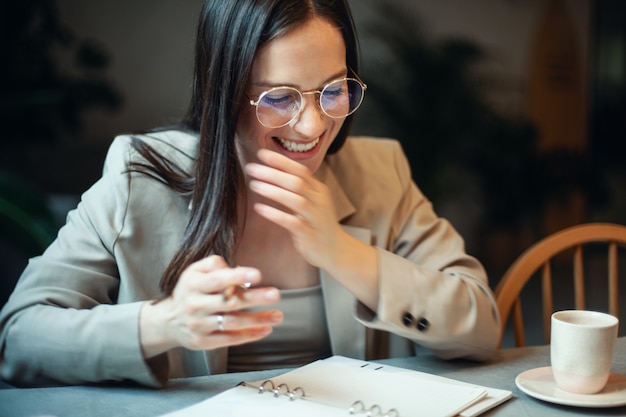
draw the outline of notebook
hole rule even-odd
[[[447,417],[459,416],[473,417],[511,398],[511,391],[489,388],[416,371],[338,356],[332,356],[292,370],[268,380],[242,382],[237,386],[199,403],[162,416],[167,417],[205,417],[210,414],[222,417],[294,417],[347,417],[351,416],[410,417],[420,416]]]

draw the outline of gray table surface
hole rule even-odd
[[[158,390],[136,386],[120,385],[79,386],[40,388],[12,388],[6,385],[0,389],[0,417],[96,417],[105,416],[154,417],[201,401],[211,396],[233,387],[239,382],[259,380],[272,377],[286,371],[279,370],[238,373],[171,380],[165,388]],[[490,362],[480,363],[458,360],[444,361],[427,354],[413,357],[382,360],[381,363],[435,374],[458,380],[513,391],[513,398],[482,415],[487,416],[530,416],[535,417],[566,416],[626,416],[626,406],[609,408],[587,408],[556,405],[529,397],[515,386],[515,376],[526,370],[549,365],[549,348],[545,346],[513,349],[502,349]],[[626,338],[622,337],[618,341],[613,368],[613,372],[626,376]]]

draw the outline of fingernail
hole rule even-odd
[[[255,191],[259,191],[263,189],[262,183],[259,181],[255,180],[251,180],[249,183],[249,186],[251,190]]]
[[[257,171],[257,167],[256,164],[252,163],[247,163],[245,167],[245,171],[249,174],[255,173]]]
[[[282,312],[277,311],[273,313],[272,313],[270,317],[273,323],[278,323],[282,322],[283,318],[283,316]]]
[[[266,299],[271,300],[275,300],[279,298],[280,296],[280,294],[278,290],[276,289],[268,289],[264,294]]]
[[[259,271],[255,269],[248,269],[245,273],[245,278],[249,280],[252,280],[256,279],[259,275]]]

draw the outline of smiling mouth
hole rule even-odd
[[[289,141],[281,138],[275,138],[279,142],[282,147],[291,152],[306,152],[311,150],[318,144],[320,139],[318,138],[310,142],[305,143]]]

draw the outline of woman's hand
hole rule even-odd
[[[295,248],[308,263],[317,267],[324,268],[332,264],[345,234],[339,225],[334,205],[326,185],[316,179],[309,169],[300,163],[278,153],[261,148],[257,155],[263,164],[252,163],[246,164],[245,171],[251,178],[249,186],[252,191],[268,200],[269,204],[257,203],[253,207],[261,216],[286,229],[291,235]]]
[[[233,287],[247,284],[256,285],[262,280],[259,271],[253,268],[240,267],[230,268],[220,256],[210,256],[191,265],[183,272],[171,296],[157,303],[145,302],[140,315],[140,335],[144,356],[150,358],[175,347],[181,346],[193,350],[208,350],[226,346],[242,344],[260,339],[270,334],[273,326],[282,322],[283,316],[279,310],[269,310],[261,312],[243,312],[242,309],[273,304],[279,300],[280,294],[276,288],[253,288],[227,297]]]
[[[286,229],[291,235],[295,248],[309,264],[325,270],[372,310],[376,310],[378,303],[378,258],[375,248],[351,236],[342,229],[338,221],[333,201],[327,186],[315,178],[313,174],[307,167],[281,154],[263,148],[256,154],[263,164],[247,163],[245,171],[250,178],[249,186],[251,190],[264,198],[268,203],[255,203],[254,208],[261,216]]]

